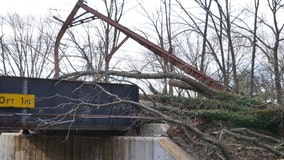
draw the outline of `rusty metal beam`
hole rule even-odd
[[[115,21],[107,17],[93,9],[86,5],[80,2],[76,4],[80,6],[80,7],[93,14],[102,20],[113,26],[143,46],[147,48],[155,54],[161,57],[166,61],[177,67],[186,73],[208,86],[218,90],[225,90],[226,88],[225,86],[206,75],[198,70],[194,67],[188,64],[182,60],[172,54],[169,53],[162,48],[134,32],[118,23]]]
[[[62,38],[63,34],[65,31],[67,26],[71,23],[72,19],[78,10],[80,8],[81,8],[94,15],[98,18],[102,20],[111,25],[125,34],[126,36],[131,38],[140,44],[165,60],[175,66],[202,83],[214,89],[223,91],[224,90],[228,88],[226,87],[219,82],[213,79],[200,71],[194,67],[188,64],[179,58],[153,43],[129,29],[125,27],[117,22],[107,17],[90,7],[86,5],[81,1],[83,0],[79,0],[64,24],[60,32],[59,36],[60,36],[57,40]],[[56,41],[57,47],[56,47],[58,50],[59,41]],[[59,74],[59,69],[55,69],[56,73],[58,72]]]
[[[72,27],[83,24],[84,23],[92,21],[96,19],[96,17],[95,16],[91,16],[86,18],[84,18],[76,21],[72,21],[74,22],[68,27]]]
[[[72,22],[74,18],[74,17],[78,11],[80,7],[78,4],[82,2],[84,0],[78,0],[77,4],[75,6],[72,10],[68,17],[67,18],[67,19],[63,24],[58,34],[55,42],[54,55],[54,65],[55,63],[54,68],[55,74],[54,76],[55,78],[59,76],[60,69],[59,66],[59,59],[58,50],[60,42],[60,41],[62,38],[64,34],[68,28],[69,25],[73,23]]]

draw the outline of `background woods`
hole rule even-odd
[[[226,0],[193,0],[187,3],[177,0],[170,0],[156,1],[150,6],[141,1],[134,4],[125,0],[117,1],[104,1],[99,2],[99,6],[93,6],[101,12],[116,21],[121,23],[143,35],[148,39],[181,58],[201,71],[228,86],[232,87],[236,91],[252,97],[257,97],[264,100],[282,104],[283,92],[283,22],[280,17],[283,12],[283,1],[277,0],[258,1],[236,4]],[[121,42],[123,38],[118,30],[99,20],[94,21],[70,28],[64,38],[60,47],[60,58],[61,74],[87,70],[126,70],[130,68],[138,71],[155,72],[181,72],[163,60],[137,45],[127,42],[121,51],[113,55],[112,60],[105,60],[106,56]],[[61,23],[52,18],[53,14],[47,17],[35,17],[21,16],[15,13],[9,13],[1,16],[1,34],[0,38],[1,60],[1,74],[34,77],[49,77],[53,71],[53,42]],[[160,93],[172,95],[181,93],[181,89],[171,86],[168,78],[159,80],[149,81],[140,85],[150,86]],[[95,75],[92,80],[103,81],[110,81],[108,76]],[[144,21],[137,21],[131,14],[135,14]]]
[[[78,21],[69,27],[59,44],[59,55],[60,77],[54,77],[54,57],[53,53],[58,32],[67,15],[58,12],[51,12],[47,17],[24,16],[14,13],[8,13],[0,16],[0,75],[12,76],[82,80],[90,82],[124,82],[137,84],[141,90],[141,103],[134,102],[117,99],[117,103],[127,103],[135,105],[145,110],[140,114],[147,120],[147,115],[155,115],[157,119],[164,120],[178,128],[178,134],[187,144],[195,145],[195,153],[200,153],[200,148],[205,149],[206,155],[200,154],[202,160],[214,155],[216,159],[232,159],[233,156],[238,157],[239,148],[231,138],[251,143],[256,148],[243,147],[244,150],[259,151],[267,156],[266,152],[273,153],[274,157],[283,158],[283,143],[279,137],[283,136],[283,120],[284,46],[283,28],[284,0],[255,0],[247,2],[234,2],[227,0],[192,0],[188,1],[174,0],[147,1],[139,0],[134,1],[126,0],[100,0],[88,5],[118,23],[122,24],[172,54],[178,57],[225,86],[234,93],[217,91],[201,83],[193,77],[189,76],[165,60],[136,43],[114,27],[96,17],[87,17],[88,23]],[[253,132],[250,128],[264,130],[270,133],[277,134],[277,138]],[[86,11],[81,17],[88,16]],[[186,150],[193,146],[185,146]],[[237,127],[245,128],[223,129]],[[122,47],[115,51],[122,43]],[[267,139],[262,141],[258,139]]]

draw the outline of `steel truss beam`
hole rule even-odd
[[[55,68],[54,67],[55,73],[55,77],[58,77],[60,71],[59,67],[58,48],[61,40],[65,32],[74,22],[76,24],[81,21],[76,19],[81,16],[74,18],[76,14],[80,8],[84,10],[89,13],[93,14],[96,18],[100,19],[111,25],[126,35],[126,37],[115,50],[112,51],[111,54],[106,60],[110,61],[110,58],[114,53],[129,37],[131,38],[143,46],[162,58],[166,61],[180,69],[200,82],[214,89],[222,91],[228,89],[227,87],[203,73],[194,67],[188,64],[179,58],[172,54],[168,52],[159,46],[153,43],[129,29],[115,21],[109,18],[90,7],[84,4],[82,0],[78,0],[76,4],[65,22],[64,22],[62,27],[57,36],[55,44],[54,54]]]

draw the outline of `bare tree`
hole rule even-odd
[[[281,33],[284,27],[284,24],[280,24],[280,26],[279,27],[277,14],[279,10],[279,9],[283,8],[284,5],[282,0],[266,0],[268,1],[268,5],[273,15],[273,25],[275,26],[267,26],[273,31],[275,40],[274,43],[274,44],[271,49],[272,49],[273,56],[273,60],[274,76],[275,84],[277,95],[277,100],[280,105],[284,104],[283,103],[282,99],[283,97],[283,92],[281,84],[281,74],[279,66],[279,45],[280,45],[279,43],[284,40],[282,37],[281,39]]]
[[[85,24],[82,24],[81,28],[76,28],[77,32],[74,30],[69,30],[70,41],[74,46],[78,53],[79,54],[73,56],[79,57],[83,62],[83,66],[85,63],[83,70],[102,70],[100,69],[109,70],[110,68],[110,62],[113,50],[116,48],[120,40],[120,32],[109,24],[103,22],[98,20]],[[105,12],[107,17],[119,22],[122,17],[124,13],[125,0],[116,1],[114,0],[102,0]],[[109,80],[108,76],[102,77],[94,77],[98,81],[103,81],[108,82]]]
[[[255,61],[257,42],[256,43],[257,39],[257,25],[259,4],[259,0],[254,0],[254,6],[255,10],[254,17],[254,21],[253,38],[252,54],[251,63],[251,69],[250,86],[250,97],[253,97],[254,95],[254,87],[255,85],[254,86],[255,73],[254,75],[255,71]]]
[[[49,77],[52,71],[51,64],[53,63],[50,59],[51,54],[53,49],[53,38],[55,27],[50,22],[49,24],[49,19],[42,19],[39,21],[34,17],[22,17],[18,14],[14,13],[1,18],[2,30],[1,28],[2,35],[0,40],[1,50],[1,61],[3,68],[2,74],[7,75],[21,76],[30,77]]]
[[[276,92],[276,98],[279,105],[283,104],[283,88],[281,84],[281,77],[283,73],[282,74],[281,68],[279,62],[279,56],[281,52],[280,47],[284,39],[282,36],[283,29],[284,27],[284,23],[280,24],[279,19],[278,13],[279,13],[281,8],[283,8],[283,1],[281,0],[267,0],[268,7],[272,14],[272,22],[266,21],[264,18],[260,17],[259,18],[260,23],[264,25],[264,30],[267,30],[267,32],[262,32],[262,33],[258,35],[257,39],[259,43],[258,47],[259,47],[262,52],[264,53],[267,58],[269,63],[271,64],[273,68],[272,70],[274,79],[274,83]],[[272,36],[268,36],[269,32],[270,31]]]
[[[232,22],[231,17],[233,17],[230,7],[231,5],[229,1],[208,1],[196,0],[194,1],[201,10],[201,13],[205,14],[205,18],[201,18],[195,12],[193,13],[187,8],[184,5],[181,1],[177,1],[177,2],[186,16],[184,19],[184,23],[187,25],[188,29],[187,31],[194,32],[201,36],[203,40],[200,48],[202,48],[199,54],[201,58],[200,59],[200,70],[205,72],[204,68],[207,63],[204,62],[205,57],[212,55],[217,65],[217,71],[220,70],[221,72],[220,78],[221,78],[225,85],[229,86],[230,82],[231,73],[232,71],[233,82],[234,88],[237,92],[239,89],[238,85],[237,70],[237,62],[239,61],[235,49],[234,42],[235,36],[231,24]],[[211,65],[214,64],[210,61]],[[208,36],[208,32],[210,33]]]
[[[197,0],[194,1],[199,7],[205,11],[205,16],[204,20],[200,19],[196,16],[193,15],[195,14],[191,14],[183,5],[182,2],[177,0],[178,5],[180,6],[182,10],[190,20],[191,24],[187,19],[184,18],[185,23],[190,27],[198,34],[202,37],[202,48],[199,54],[201,58],[200,59],[200,64],[201,65],[197,66],[200,70],[200,71],[205,73],[205,58],[207,53],[206,49],[207,51],[208,36],[207,38],[208,32],[208,27],[210,10],[212,2],[212,0],[207,1]],[[198,20],[205,24],[203,25],[205,26],[200,26],[200,23],[197,22]]]
[[[175,54],[175,48],[173,43],[174,35],[175,37],[172,27],[173,29],[173,23],[172,16],[173,18],[172,10],[173,12],[172,5],[173,5],[171,0],[162,0],[159,5],[159,9],[158,7],[154,12],[147,10],[143,4],[144,3],[139,2],[139,5],[142,10],[142,14],[146,17],[149,22],[149,27],[152,28],[152,32],[153,32],[155,36],[150,36],[150,38],[154,38],[157,42],[160,47],[164,49],[169,51],[170,54]],[[174,71],[174,66],[163,60],[158,56],[156,54],[153,58],[157,60],[159,64],[159,68],[165,73]],[[165,94],[173,95],[173,86],[168,85],[168,80],[164,78],[163,82],[163,86],[162,93]],[[148,34],[140,30],[143,34],[147,35]],[[153,68],[157,68],[156,64]],[[153,60],[148,60],[151,61]]]
[[[225,0],[224,5],[222,5],[220,1],[216,0],[214,0],[217,6],[219,13],[219,23],[220,30],[218,31],[217,27],[215,30],[215,31],[220,33],[218,35],[221,49],[222,57],[222,62],[224,67],[225,65],[223,64],[227,63],[231,63],[231,67],[230,67],[233,73],[234,89],[238,92],[239,89],[237,75],[237,70],[236,57],[235,50],[233,44],[233,40],[231,24],[231,18],[232,14],[230,8],[231,5],[229,1],[227,0]],[[225,42],[223,38],[224,35],[226,35],[226,40],[227,48],[226,46],[227,54],[227,58],[228,56],[227,62],[225,62],[225,58],[224,51],[222,51],[225,47],[224,42]],[[211,15],[211,19],[216,18],[216,16],[215,15]],[[222,8],[222,6],[225,6],[225,8]],[[223,73],[227,74],[224,71],[223,70]],[[225,80],[226,84],[227,83],[226,81],[228,80]],[[223,76],[226,77],[228,77],[227,76]]]

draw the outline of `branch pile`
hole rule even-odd
[[[240,159],[244,158],[249,159],[276,159],[284,156],[282,139],[283,123],[282,110],[278,108],[273,108],[267,104],[261,104],[258,102],[244,97],[237,99],[240,101],[222,101],[214,99],[200,98],[199,99],[163,96],[153,96],[151,97],[155,103],[151,105],[143,95],[141,102],[146,104],[152,108],[174,119],[184,123],[182,124],[171,121],[174,131],[175,129],[174,135],[168,135],[171,137],[180,145],[187,150],[190,148],[189,152],[199,153],[200,149],[209,154],[200,153],[199,156],[202,159],[215,157],[217,159]],[[203,136],[208,137],[217,142],[208,142],[204,143]],[[220,154],[218,150],[221,145],[226,150]],[[185,124],[194,126],[195,127],[189,128]],[[196,134],[194,130],[198,130],[200,134]],[[258,154],[254,154],[257,150]]]

